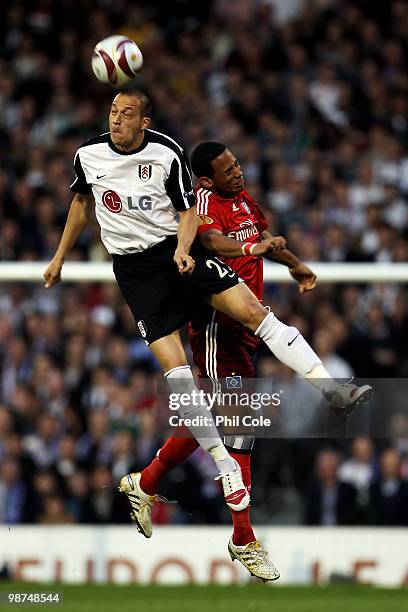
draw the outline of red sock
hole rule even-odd
[[[196,450],[200,444],[192,437],[175,437],[182,435],[181,429],[177,428],[174,435],[168,439],[164,445],[160,449],[157,456],[153,460],[141,473],[140,485],[143,491],[150,495],[154,495],[162,478],[174,467],[179,464]]]
[[[233,543],[238,546],[243,546],[251,542],[256,540],[256,538],[251,525],[250,516],[250,507],[246,508],[247,509],[237,512],[230,509],[232,518],[234,531],[233,532]],[[250,454],[236,453],[232,450],[228,449],[231,455],[237,462],[240,466],[242,473],[243,482],[249,493],[251,489]]]

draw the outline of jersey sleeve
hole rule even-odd
[[[184,211],[189,209],[195,205],[195,199],[189,166],[184,151],[180,155],[176,154],[171,164],[169,175],[166,181],[165,186],[166,192],[170,199],[174,207],[178,211]]]
[[[212,201],[211,192],[198,187],[196,194],[196,199],[197,201],[196,206],[198,218],[198,228],[197,233],[200,234],[213,229],[220,230],[222,233],[223,229],[222,219],[220,217],[219,207]]]
[[[84,171],[80,160],[79,151],[77,151],[74,160],[74,164],[75,176],[74,180],[70,186],[70,190],[76,193],[83,195],[89,195],[92,193],[92,189],[91,185],[87,183]]]

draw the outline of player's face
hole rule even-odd
[[[140,100],[135,96],[130,96],[123,93],[117,95],[113,101],[109,117],[109,127],[113,144],[120,149],[127,150],[131,150],[140,145],[143,139],[143,130],[148,127],[150,120],[148,117],[142,116]]]
[[[242,170],[237,159],[235,157],[230,150],[226,149],[223,153],[213,160],[211,164],[213,168],[213,176],[211,177],[213,185],[212,188],[219,192],[228,193],[239,193],[244,187],[244,182]]]

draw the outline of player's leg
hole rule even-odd
[[[256,297],[243,282],[224,291],[210,295],[209,303],[218,310],[239,321],[262,339],[271,351],[279,360],[305,378],[321,391],[334,407],[351,410],[360,403],[367,400],[371,394],[371,387],[367,386],[358,387],[354,385],[339,385],[330,375],[323,365],[320,359],[303,337],[297,328],[288,326],[277,319],[273,313],[267,311],[260,303]]]
[[[224,447],[207,406],[197,391],[178,331],[188,319],[184,303],[183,286],[174,286],[178,274],[172,258],[176,240],[164,242],[149,249],[149,253],[119,256],[115,256],[113,269],[120,288],[131,310],[142,336],[160,364],[172,394],[191,394],[191,402],[186,405],[179,401],[178,414],[182,417],[202,417],[202,427],[188,427],[202,447],[211,454],[222,473],[231,471],[235,463],[229,456]]]
[[[143,469],[141,473],[141,485],[144,491],[152,495],[156,494],[162,479],[172,468],[178,465],[193,453],[199,446],[198,442],[192,437],[184,426],[177,426],[171,435],[157,452],[155,457],[148,466]],[[199,376],[202,376],[204,360],[197,362],[196,355],[201,354],[202,343],[198,340],[192,348],[194,360],[199,369]],[[207,312],[203,312],[203,319],[207,313],[212,313],[212,308],[206,307]],[[196,349],[199,347],[200,349],[199,354]],[[205,341],[203,350],[205,351]]]
[[[280,574],[270,559],[268,553],[263,549],[261,544],[256,537],[251,523],[250,512],[250,507],[238,512],[230,510],[233,524],[233,533],[228,545],[228,550],[232,561],[237,560],[253,575],[264,580],[275,580],[279,578]],[[241,468],[243,481],[249,493],[251,492],[251,469],[250,467],[251,455],[254,439],[249,436],[230,435],[224,437],[224,442],[231,455],[236,459]]]
[[[322,362],[296,329],[281,322],[271,313],[266,310],[245,283],[240,282],[235,272],[217,257],[206,255],[195,257],[196,265],[191,277],[190,284],[194,284],[203,294],[206,290],[206,301],[215,309],[238,321],[260,337],[280,360],[297,372],[305,375]],[[291,342],[295,335],[297,339],[295,343]]]
[[[189,426],[189,430],[202,448],[210,453],[221,473],[229,472],[236,466],[227,453],[216,428],[207,404],[197,388],[190,367],[187,362],[185,352],[180,337],[179,330],[160,338],[149,346],[162,368],[171,392],[175,397],[190,396],[192,401],[185,406],[186,402],[180,402],[178,412],[182,419],[187,418],[193,420],[196,416],[212,421],[207,425]]]
[[[183,429],[179,428],[172,437],[168,439],[151,463],[142,471],[140,485],[145,492],[151,495],[155,494],[159,484],[164,475],[194,452],[200,443],[201,428],[195,429],[191,428],[194,439],[185,436]],[[177,374],[181,371],[176,367],[174,363],[182,363],[185,353],[178,335],[172,334],[164,343],[162,339],[152,344],[151,348],[162,367],[166,371],[172,365],[170,372]],[[195,360],[204,376],[209,376],[210,372],[205,370],[205,364],[216,358],[213,348],[211,356],[207,355],[208,345],[206,341],[206,329],[195,341],[192,346]],[[181,382],[177,381],[177,391],[172,380],[167,377],[173,392],[180,392],[179,386]],[[230,454],[239,466],[242,462],[240,455]],[[201,413],[189,412],[184,416],[193,417]],[[212,374],[217,376],[216,369]],[[221,466],[217,464],[222,474]],[[222,371],[221,376],[226,375]],[[211,453],[212,449],[206,449]],[[186,368],[182,364],[181,368]]]
[[[215,310],[211,310],[207,325],[203,326],[199,321],[193,321],[189,328],[189,338],[194,360],[198,367],[202,378],[212,380],[215,387],[221,388],[227,377],[234,376],[241,378],[239,383],[241,388],[244,380],[246,393],[255,376],[253,361],[260,343],[258,338],[239,324],[228,325],[228,321],[219,320]],[[255,439],[250,432],[235,428],[224,436],[224,443],[229,453],[240,465],[244,484],[250,494],[251,489],[250,458]],[[235,545],[243,546],[256,539],[251,524],[249,507],[245,510],[238,512],[231,510],[231,516],[233,524],[233,533],[232,540]],[[234,411],[233,407],[228,409],[226,416]]]
[[[251,379],[255,377],[255,372],[253,366],[253,359],[260,341],[254,336],[250,337],[249,332],[243,328],[231,329],[210,321],[205,327],[200,321],[196,326],[189,326],[189,338],[195,362],[199,370],[200,378],[215,379],[224,378],[233,374]],[[156,494],[160,481],[172,468],[180,463],[194,452],[198,446],[196,440],[187,436],[188,432],[179,427],[160,449],[154,459],[141,473],[140,485],[145,492],[151,495]],[[224,437],[224,443],[229,453],[237,462],[241,469],[244,484],[249,494],[251,489],[250,456],[254,441],[253,437],[247,435],[231,436]],[[232,538],[233,545],[244,546],[256,540],[251,524],[249,508],[238,512],[230,509],[234,530]],[[214,311],[210,311],[210,318]]]
[[[259,339],[242,326],[230,326],[212,321],[203,330],[200,325],[198,331],[190,330],[190,342],[193,352],[194,359],[201,371],[206,377],[211,378],[216,386],[224,383],[224,379],[230,376],[241,377],[241,381],[244,386],[243,390],[246,394],[251,392],[255,377],[254,358],[259,346]],[[228,544],[228,550],[232,560],[238,560],[253,575],[264,580],[276,580],[280,574],[269,558],[268,554],[262,547],[255,534],[251,522],[250,511],[249,507],[239,512],[230,509],[233,526],[233,533]],[[250,495],[251,489],[251,453],[254,445],[255,439],[251,432],[239,428],[224,436],[224,442],[230,454],[240,465],[244,484]]]
[[[148,466],[142,470],[141,475],[140,485],[145,492],[151,495],[155,495],[161,479],[174,467],[180,463],[195,451],[200,445],[192,430],[193,437],[189,436],[186,428],[180,426],[158,451],[156,456]],[[164,372],[173,372],[177,373],[177,362],[180,367],[185,367],[186,361],[184,349],[180,341],[179,335],[171,334],[167,342],[158,341],[153,343],[151,347]],[[171,387],[172,381],[171,376],[169,382]]]
[[[188,364],[178,330],[188,319],[183,284],[178,285],[179,275],[172,259],[176,239],[165,241],[141,254],[115,256],[113,269],[120,288],[130,308],[142,335],[161,365],[172,394],[186,398],[190,397],[190,401],[179,403],[178,412],[181,418],[201,417],[201,427],[190,426],[189,429],[198,442],[213,458],[220,472],[227,504],[237,509],[245,508],[249,503],[249,496],[242,482],[242,476],[238,465],[226,450],[218,433],[207,405],[196,388],[191,370]],[[128,496],[133,508],[133,516],[144,534],[149,538],[151,534],[150,510],[155,498],[148,495],[140,488],[140,474],[123,476],[119,486]],[[137,519],[142,513],[146,519],[146,529],[142,528]]]
[[[251,493],[251,454],[255,439],[250,436],[230,435],[223,438],[228,451],[240,466],[244,484],[247,489],[249,494]],[[237,546],[244,546],[251,542],[255,541],[256,537],[251,523],[250,512],[250,507],[238,512],[230,509],[233,526],[232,542]]]
[[[303,375],[310,371],[317,365],[321,364],[320,359],[303,338],[296,328],[287,326],[266,310],[251,291],[244,283],[240,284],[220,293],[212,295],[210,299],[211,305],[218,310],[239,321],[253,332],[261,337],[278,359],[299,373]],[[263,325],[269,329],[271,333],[263,334],[259,332]],[[292,340],[297,336],[296,342]]]
[[[148,466],[143,469],[141,473],[140,486],[146,493],[152,496],[156,494],[161,481],[168,472],[188,458],[199,446],[195,438],[189,436],[189,432],[182,426],[176,429],[157,452],[155,457]]]
[[[194,360],[199,370],[199,377],[205,379],[224,378],[233,374],[249,378],[254,378],[255,374],[252,363],[252,358],[248,353],[255,354],[258,343],[256,337],[247,351],[243,340],[236,331],[225,328],[219,329],[219,325],[209,322],[205,327],[200,323],[199,329],[189,329],[189,338]],[[188,436],[188,431],[180,426],[159,450],[155,458],[141,473],[141,486],[145,492],[154,495],[157,491],[161,479],[173,468],[193,453],[199,445],[195,439]],[[228,443],[224,442],[229,453],[241,467],[245,486],[250,492],[250,475],[249,458],[254,439],[247,436],[228,436]],[[240,521],[236,520],[237,528],[234,534],[234,544],[245,544],[255,539],[250,523],[249,511],[244,513],[240,512]],[[249,334],[242,327],[243,334]],[[238,514],[231,509],[233,515]]]
[[[238,510],[246,508],[249,503],[249,496],[243,483],[239,465],[228,453],[219,435],[208,406],[197,388],[181,342],[179,332],[176,331],[153,342],[150,347],[163,370],[172,394],[179,398],[183,395],[184,401],[179,403],[178,411],[181,418],[194,420],[195,416],[206,420],[208,424],[196,426],[191,424],[188,428],[200,446],[210,454],[219,470],[223,485],[226,502],[229,507]],[[120,484],[121,490],[127,494],[133,507],[133,517],[142,533],[147,537],[151,537],[151,508],[156,498],[148,494],[141,482],[141,473],[124,476]],[[188,444],[188,449],[194,450],[194,444]],[[141,509],[141,501],[144,505]]]

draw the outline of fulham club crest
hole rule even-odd
[[[152,165],[150,164],[139,164],[138,167],[138,174],[140,179],[144,182],[145,182],[149,181],[152,175]]]

